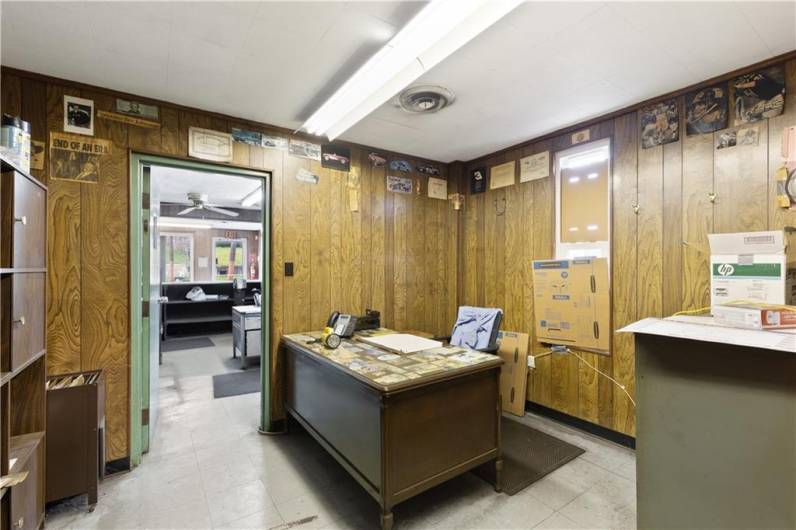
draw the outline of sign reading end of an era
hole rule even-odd
[[[50,169],[50,178],[93,183],[98,182],[100,168],[104,157],[112,153],[112,141],[67,134],[51,132],[49,149]]]

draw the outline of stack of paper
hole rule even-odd
[[[442,346],[442,342],[432,340],[409,334],[396,333],[387,335],[371,337],[362,337],[358,339],[363,342],[377,346],[395,352],[405,354],[413,353]]]

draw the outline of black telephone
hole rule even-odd
[[[331,314],[325,326],[333,329],[333,333],[343,338],[350,338],[355,331],[357,319],[355,316],[344,314],[334,311]]]

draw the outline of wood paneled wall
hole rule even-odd
[[[613,155],[612,212],[612,326],[614,330],[645,317],[670,315],[680,310],[701,308],[709,304],[708,233],[778,229],[796,224],[796,212],[779,209],[775,204],[775,170],[781,166],[780,140],[783,127],[796,125],[796,60],[786,61],[787,104],[782,116],[756,123],[761,135],[758,145],[715,150],[715,134],[686,136],[684,120],[680,126],[680,141],[649,149],[641,149],[639,115],[633,111],[590,124],[591,140],[611,138]],[[460,303],[501,307],[506,311],[503,329],[533,334],[533,291],[530,261],[554,257],[554,182],[549,178],[468,196],[460,237]],[[527,397],[531,401],[629,435],[635,434],[635,416],[632,403],[620,389],[572,356],[541,356],[529,376]],[[579,352],[583,359],[616,379],[633,395],[635,390],[633,335],[614,333],[611,356]],[[552,163],[555,152],[571,147],[570,133],[528,143],[464,164],[462,184],[473,167],[494,165],[550,149]],[[548,350],[534,341],[533,352],[538,355]],[[682,118],[684,103],[679,97]]]
[[[426,198],[426,176],[406,173],[421,183],[421,194],[403,195],[385,192],[386,168],[373,168],[368,160],[369,148],[352,147],[352,171],[347,173],[323,169],[320,163],[286,155],[281,151],[235,144],[235,165],[272,171],[272,346],[274,350],[281,334],[321,328],[332,309],[360,314],[366,307],[381,310],[383,325],[439,333],[448,333],[455,317],[457,265],[457,215],[448,202]],[[128,455],[130,361],[129,282],[129,154],[131,150],[186,158],[189,126],[228,131],[231,127],[285,134],[269,126],[158,102],[161,108],[162,129],[145,129],[100,119],[95,120],[95,137],[113,140],[113,158],[102,167],[98,185],[48,179],[46,170],[33,172],[49,186],[48,372],[55,373],[100,368],[106,371],[107,456],[111,460]],[[18,115],[32,124],[34,140],[47,141],[47,131],[62,131],[63,95],[68,94],[95,100],[95,110],[113,110],[115,92],[4,68],[2,78],[2,112]],[[320,175],[320,183],[312,185],[294,179],[300,167]],[[283,277],[283,262],[294,262],[294,277]],[[351,211],[351,190],[358,194],[358,211]],[[416,164],[415,158],[394,155]],[[456,182],[451,182],[449,192],[456,192]],[[438,164],[445,177],[445,164]]]

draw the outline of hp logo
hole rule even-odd
[[[734,268],[731,264],[723,263],[718,266],[717,272],[722,276],[728,276],[733,274],[734,272]]]

